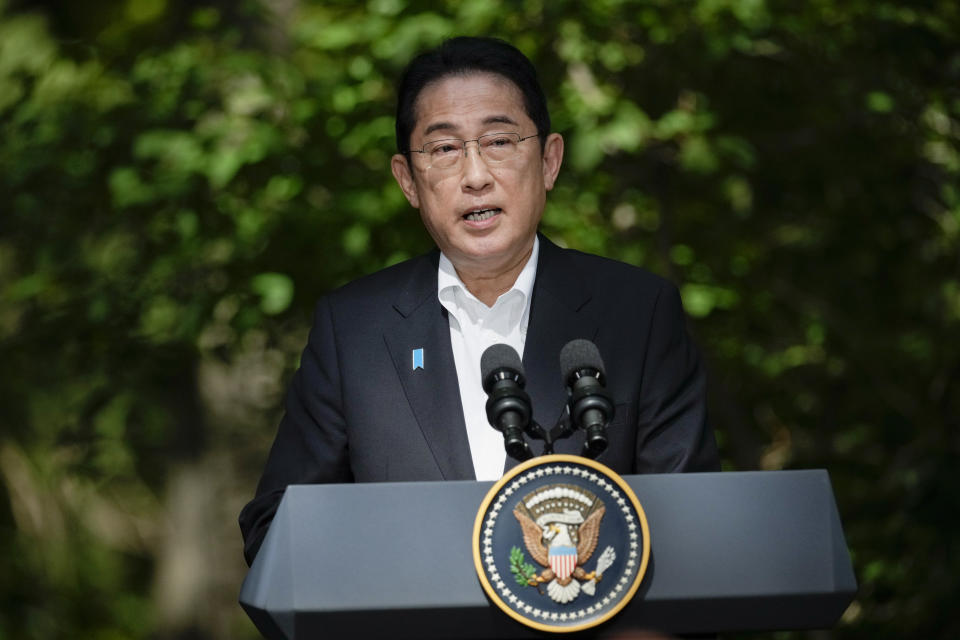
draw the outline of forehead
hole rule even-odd
[[[533,124],[526,112],[520,90],[513,82],[497,74],[481,72],[462,75],[447,76],[426,85],[416,99],[414,112],[416,120],[413,132],[414,137],[438,133],[461,134],[470,134],[494,125],[514,125],[511,130],[521,126],[528,128]]]

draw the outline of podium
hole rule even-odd
[[[364,637],[419,638],[532,638],[555,635],[532,630],[509,618],[487,599],[474,570],[471,538],[476,513],[492,482],[456,481],[337,485],[291,485],[286,491],[267,536],[243,584],[239,601],[262,634],[269,639]],[[857,587],[827,471],[801,471],[671,474],[624,477],[641,502],[649,523],[652,559],[635,598],[611,621],[573,637],[620,629],[653,629],[675,634],[833,627],[853,598]]]

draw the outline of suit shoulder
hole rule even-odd
[[[431,282],[435,292],[437,274],[437,251],[432,252],[389,266],[346,283],[325,296],[332,302],[342,304],[376,300],[380,300],[385,297],[394,298],[399,294],[412,288],[423,288]]]
[[[634,286],[639,286],[650,290],[671,289],[676,289],[676,285],[666,278],[641,267],[617,260],[572,249],[561,249],[565,258],[573,264],[578,273],[595,280],[609,280],[614,284],[630,283]]]

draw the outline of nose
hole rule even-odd
[[[480,152],[479,143],[473,140],[472,143],[467,143],[464,150],[465,156],[463,160],[463,170],[461,183],[464,189],[472,191],[481,191],[490,185],[494,179],[488,167]]]

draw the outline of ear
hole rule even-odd
[[[401,154],[394,154],[391,159],[391,168],[393,175],[411,206],[419,209],[419,200],[416,185],[411,172],[411,168],[405,156]]]
[[[564,142],[562,136],[557,133],[553,133],[548,136],[544,146],[542,167],[543,171],[544,185],[547,192],[553,188],[561,166],[564,152]]]

